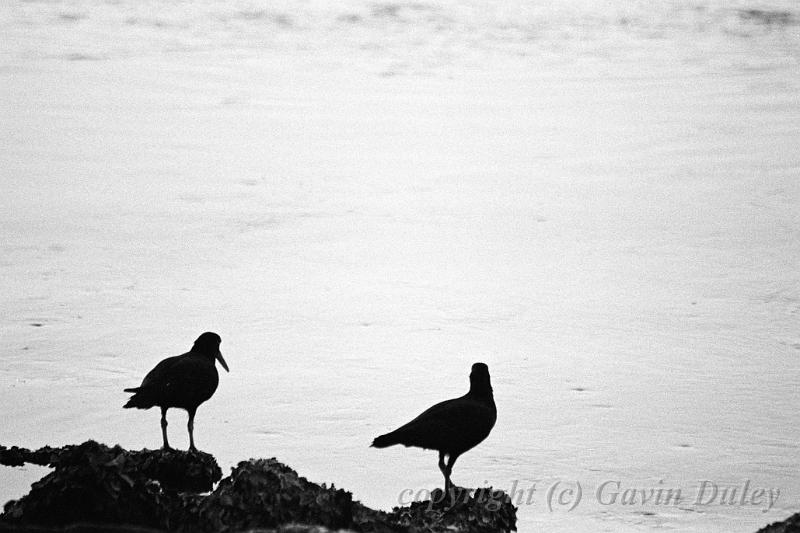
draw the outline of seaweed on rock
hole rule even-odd
[[[800,513],[797,513],[782,521],[773,523],[759,530],[757,533],[800,533]]]
[[[300,476],[295,471],[273,459],[253,459],[238,464],[229,476],[222,481],[213,493],[202,499],[195,509],[191,510],[185,524],[179,529],[187,531],[237,531],[255,528],[273,527],[292,522],[319,525],[335,529],[347,527],[352,523],[352,497],[350,493],[334,487],[329,488],[312,483]]]
[[[427,501],[414,502],[410,506],[396,508],[390,513],[374,510],[352,500],[351,492],[312,483],[275,459],[252,459],[238,464],[212,493],[204,495],[222,475],[213,457],[207,454],[160,450],[129,451],[88,441],[80,445],[36,450],[0,447],[0,464],[19,465],[27,462],[50,466],[55,469],[33,485],[31,491],[21,499],[7,503],[0,519],[0,531],[99,531],[105,529],[128,532],[152,531],[189,532],[231,532],[253,530],[301,533],[348,529],[363,533],[506,533],[516,528],[516,510],[505,493],[484,488],[474,492],[458,488],[447,496],[437,489]]]
[[[190,452],[175,450],[152,450],[130,451],[118,446],[112,448],[91,440],[78,445],[68,445],[61,448],[44,447],[37,450],[28,450],[24,448],[0,446],[0,464],[8,466],[20,466],[26,463],[52,467],[56,470],[95,463],[109,463],[115,460],[119,470],[129,476],[142,476],[147,479],[157,481],[166,489],[197,492],[204,492],[212,490],[214,484],[222,478],[222,472],[212,455],[200,451]]]
[[[89,442],[61,455],[53,463],[55,470],[33,484],[30,492],[19,500],[8,502],[4,507],[3,521],[47,525],[63,525],[89,521],[103,523],[117,523],[156,527],[162,526],[161,510],[169,506],[164,500],[166,496],[155,482],[141,475],[132,475],[127,469],[128,455],[109,449],[98,449],[96,443]],[[88,448],[94,448],[91,453],[84,453]]]
[[[442,533],[455,531],[473,533],[507,533],[516,529],[516,509],[513,505],[509,496],[502,491],[490,487],[474,490],[453,486],[447,494],[440,489],[433,490],[429,500],[412,502],[408,507],[396,507],[388,517],[392,522],[405,528],[411,533]]]
[[[192,453],[170,450],[155,450],[129,451],[117,446],[111,448],[93,441],[87,441],[82,444],[55,448],[48,447],[33,451],[20,448],[0,448],[0,463],[15,465],[30,463],[52,466],[54,470],[32,485],[31,491],[20,499],[6,503],[2,520],[6,522],[51,525],[63,525],[86,521],[114,524],[127,524],[150,527],[169,528],[178,499],[177,490],[199,491],[210,490],[221,477],[221,470],[212,455],[199,452]]]

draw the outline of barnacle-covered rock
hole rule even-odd
[[[472,491],[455,487],[449,495],[435,489],[429,500],[416,502],[388,513],[372,509],[352,500],[352,494],[343,490],[312,483],[275,459],[253,459],[239,463],[211,494],[206,494],[221,477],[221,470],[212,456],[198,452],[152,450],[132,451],[88,441],[82,444],[35,450],[0,447],[0,463],[7,465],[35,464],[51,466],[54,470],[33,485],[30,492],[19,500],[8,502],[0,519],[0,532],[53,532],[92,533],[102,531],[116,531],[120,533],[177,532],[205,532],[321,533],[351,531],[362,533],[506,533],[516,527],[516,510],[507,494],[490,488]]]
[[[516,529],[516,510],[509,496],[502,491],[490,487],[474,490],[453,486],[447,494],[440,489],[433,490],[428,500],[414,502],[405,507],[396,507],[389,515],[389,520],[411,533],[441,533],[457,531],[463,533],[507,533]]]
[[[300,476],[293,470],[274,459],[253,459],[241,463],[222,481],[214,492],[206,497],[189,513],[190,517],[181,529],[188,531],[238,531],[260,527],[274,527],[291,522],[319,525],[335,529],[347,527],[352,523],[352,497],[350,493],[333,487],[329,488],[312,483]]]
[[[152,450],[130,451],[118,446],[112,448],[91,440],[78,445],[68,445],[61,448],[44,447],[37,450],[29,450],[24,448],[0,446],[0,464],[8,466],[20,466],[26,463],[52,467],[58,469],[89,463],[116,461],[120,469],[129,476],[140,474],[148,479],[157,481],[165,488],[183,491],[204,492],[212,490],[214,484],[222,478],[221,469],[212,455],[200,451],[190,452],[175,450]]]
[[[89,521],[102,523],[131,524],[156,527],[162,525],[161,514],[165,497],[157,483],[142,475],[131,472],[128,464],[129,456],[120,449],[110,449],[93,442],[87,442],[80,446],[66,450],[51,463],[55,470],[33,484],[30,492],[19,500],[9,502],[5,505],[3,521],[49,525],[63,525]]]
[[[21,448],[0,448],[0,463],[15,465],[29,463],[51,466],[54,470],[32,485],[31,491],[21,499],[7,503],[1,519],[5,522],[51,525],[63,525],[86,521],[114,524],[129,524],[153,527],[169,526],[178,498],[174,491],[209,491],[221,477],[221,470],[212,455],[199,452],[191,452],[153,450],[129,451],[117,446],[111,448],[92,440],[79,445],[69,445],[62,448],[44,448],[34,451]]]
[[[797,513],[782,521],[773,523],[759,530],[757,533],[800,533],[800,513]]]

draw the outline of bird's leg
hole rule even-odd
[[[448,455],[446,452],[441,452],[440,450],[439,455],[439,461],[438,466],[443,475],[445,479],[444,492],[446,496],[449,492],[450,486],[450,482],[449,475],[445,461],[445,456]]]
[[[438,465],[440,470],[443,474],[444,476],[445,470],[445,453],[441,451],[439,453],[439,460]]]
[[[445,487],[444,489],[446,494],[448,487],[448,476],[446,472],[445,457],[445,452],[439,450],[439,460],[438,465],[440,470],[445,478]]]
[[[458,457],[458,455],[453,454],[449,454],[447,464],[444,471],[446,479],[446,490],[452,490],[453,484],[450,477],[452,472],[452,469]],[[455,496],[453,493],[453,499]]]
[[[447,491],[450,490],[450,479],[447,473],[447,466],[445,466],[444,461],[445,452],[439,451],[439,469],[444,477],[444,494],[442,494],[442,499],[447,498]]]
[[[167,450],[171,449],[168,442],[167,431],[168,422],[166,418],[167,408],[163,407],[161,409],[161,424],[163,443],[163,449]]]
[[[196,411],[194,410],[189,410],[188,412],[189,416],[187,425],[189,434],[190,446],[190,451],[197,451],[195,446],[193,437],[194,423],[194,419]]]

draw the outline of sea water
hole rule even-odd
[[[201,331],[217,331],[231,371],[196,417],[196,443],[227,468],[248,457],[278,457],[315,482],[334,482],[370,506],[389,509],[442,484],[435,452],[401,448],[369,449],[370,441],[436,402],[465,393],[472,362],[488,363],[499,417],[490,438],[457,460],[452,477],[460,487],[494,486],[515,495],[521,531],[751,531],[799,510],[797,361],[800,356],[800,9],[791,1],[543,2],[165,1],[9,1],[0,8],[0,295],[2,444],[35,447],[95,440],[136,449],[161,445],[157,411],[122,411],[125,395],[161,358],[185,352]],[[3,500],[21,496],[43,468],[0,470]],[[185,412],[170,412],[171,443],[186,447]]]

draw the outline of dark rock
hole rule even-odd
[[[516,529],[516,509],[513,505],[509,496],[502,491],[490,487],[474,490],[453,486],[447,494],[439,488],[433,491],[429,500],[413,502],[410,506],[395,508],[389,516],[390,521],[405,528],[411,533],[423,532],[440,533],[456,531],[466,533],[507,533]]]
[[[771,524],[759,530],[757,533],[800,533],[800,513],[796,513],[785,520]]]
[[[127,525],[88,523],[78,523],[62,526],[48,526],[28,524],[17,524],[0,522],[0,533],[164,533],[160,530],[150,528]]]
[[[222,477],[222,471],[212,455],[198,451],[189,452],[177,450],[143,450],[139,452],[134,452],[136,467],[142,471],[143,475],[157,481],[166,489],[193,492],[209,492]]]
[[[210,454],[156,450],[128,451],[118,446],[111,448],[90,440],[80,445],[72,445],[61,448],[44,448],[34,451],[17,448],[4,449],[1,457],[4,464],[18,464],[26,462],[50,466],[55,469],[33,485],[31,491],[20,500],[8,502],[1,518],[3,522],[20,524],[63,525],[85,522],[133,525],[151,527],[169,526],[177,498],[176,490],[210,490],[221,477],[221,470]]]
[[[0,445],[0,464],[8,466],[20,466],[26,463],[48,466],[58,469],[91,463],[117,461],[120,470],[127,475],[140,475],[150,480],[158,481],[164,488],[185,491],[204,492],[212,490],[214,484],[222,478],[222,472],[212,455],[202,452],[188,452],[176,450],[151,450],[129,451],[115,445],[114,449],[90,440],[80,445],[70,445],[59,448],[44,447],[33,451],[17,447],[7,448]]]
[[[42,466],[50,466],[57,458],[57,456],[63,449],[55,449],[48,446],[33,451],[15,446],[8,448],[4,446],[0,446],[0,464],[7,466],[21,466],[24,464],[36,464]]]
[[[0,519],[0,532],[53,533],[92,533],[111,530],[119,533],[186,532],[208,532],[321,533],[345,529],[362,533],[505,533],[516,529],[516,510],[507,494],[490,488],[473,491],[456,487],[447,495],[437,488],[429,500],[394,509],[391,513],[370,509],[352,500],[352,494],[343,490],[312,483],[275,459],[254,459],[239,463],[211,494],[203,495],[222,475],[213,457],[207,454],[175,451],[130,451],[89,441],[82,444],[36,450],[0,447],[0,463],[8,465],[31,463],[50,466],[55,469],[33,485],[30,492],[19,500],[8,502]]]
[[[10,449],[4,446],[0,446],[0,464],[14,467],[23,465],[26,463],[23,451],[29,451],[15,446]]]
[[[352,495],[346,491],[315,484],[298,475],[295,471],[272,458],[246,461],[239,463],[230,476],[224,479],[213,493],[203,499],[189,514],[194,520],[188,519],[180,529],[186,531],[237,531],[259,527],[273,527],[292,522],[320,525],[334,529],[348,527],[352,522]]]
[[[157,527],[162,523],[160,510],[164,505],[164,496],[156,483],[141,476],[129,476],[124,469],[124,456],[110,457],[86,456],[85,460],[77,461],[73,464],[60,466],[33,485],[30,493],[19,500],[8,502],[3,510],[2,521],[48,525],[62,525],[88,521],[104,523],[130,524]]]
[[[408,531],[408,528],[399,525],[394,522],[390,514],[386,512],[372,509],[365,506],[359,502],[354,502],[353,507],[353,521],[352,528],[361,533],[404,533]]]
[[[65,526],[12,525],[0,523],[0,533],[164,533],[163,530],[133,526],[106,524],[99,524],[81,523]],[[252,529],[241,533],[349,533],[342,530],[335,532],[321,526],[313,526],[298,524],[290,524],[274,529]]]

